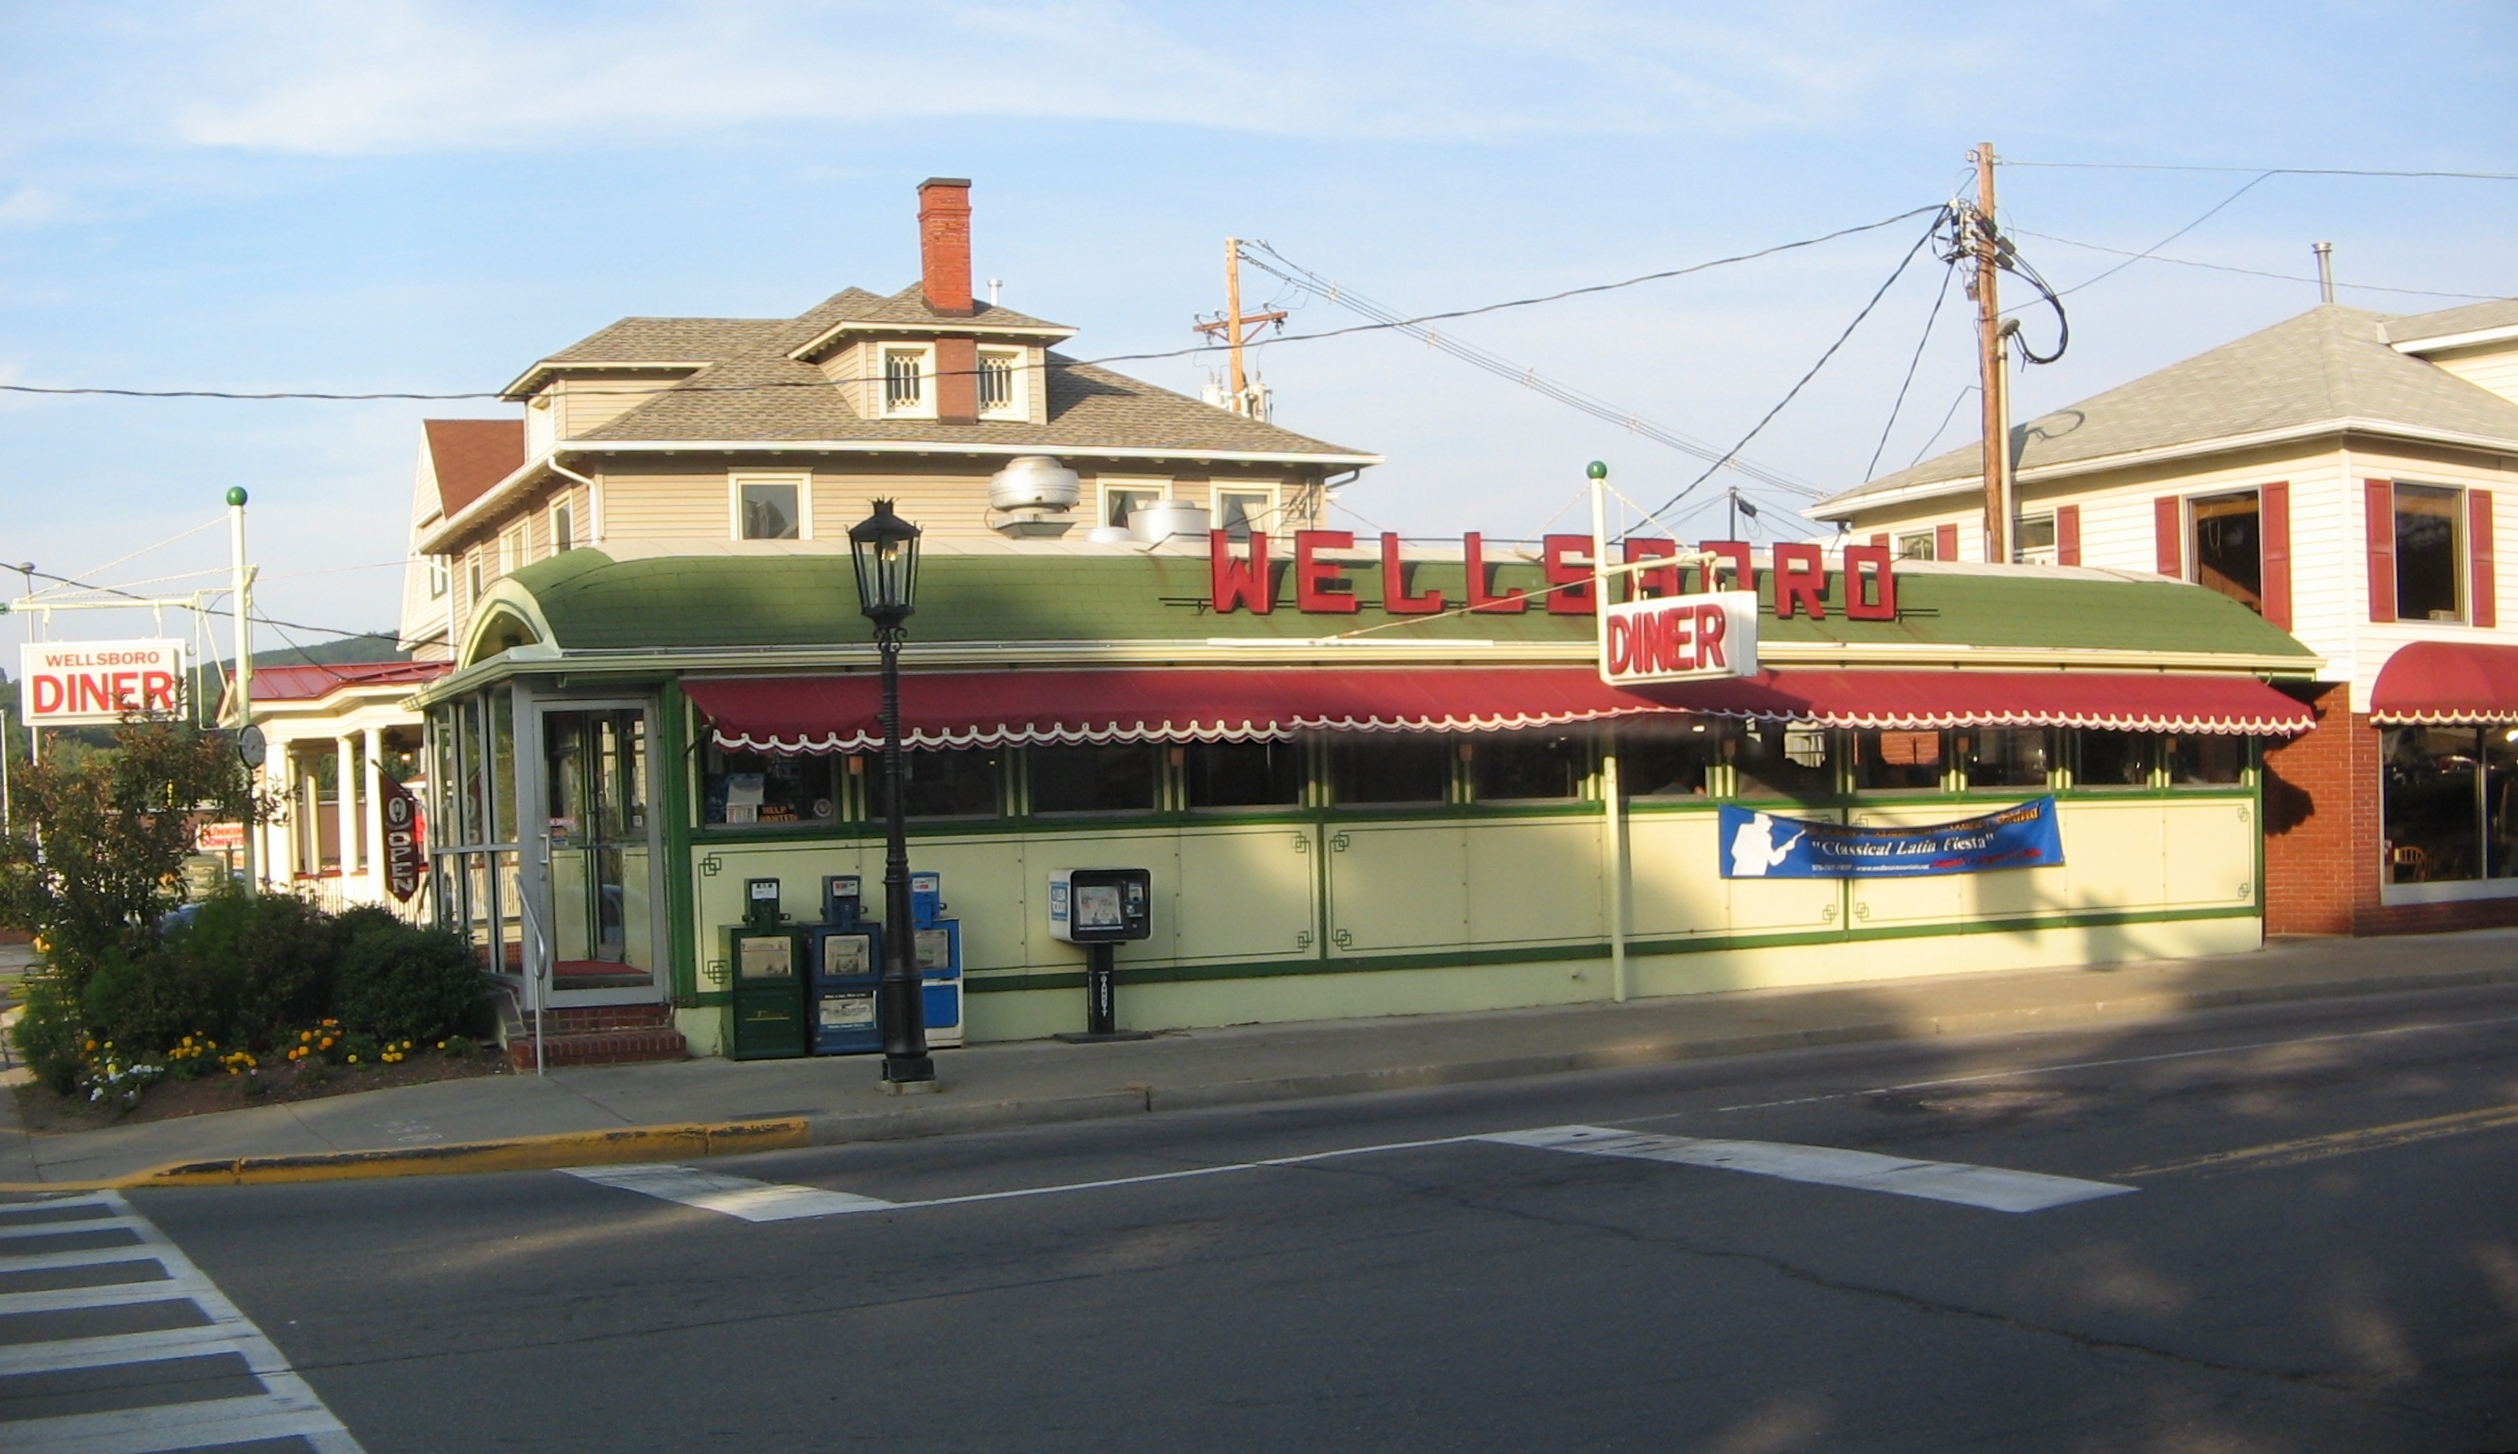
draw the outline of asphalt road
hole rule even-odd
[[[2165,1027],[1876,1047],[721,1161],[683,1173],[533,1174],[134,1194],[135,1226],[161,1228],[367,1450],[1537,1450],[2495,1450],[2518,1441],[2518,994],[2489,991],[2193,1016]],[[0,1420],[97,1418],[108,1407],[245,1407],[251,1352],[0,1377]],[[0,1376],[12,1346],[124,1330],[139,1310],[7,1314],[10,1292],[107,1275],[96,1268],[0,1274]],[[86,1426],[0,1423],[0,1447]],[[1467,1138],[1566,1126],[1601,1128],[1507,1141]]]

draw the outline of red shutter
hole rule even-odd
[[[1956,524],[1943,524],[1935,527],[1935,559],[1945,561],[1955,561],[1958,557],[1958,532]]]
[[[2367,529],[2368,618],[2375,623],[2396,621],[2396,585],[2394,524],[2391,481],[2369,479],[2365,484],[2365,504]]]
[[[2055,512],[2055,542],[2058,565],[2075,566],[2081,564],[2081,546],[2079,510],[2077,505],[2059,505]]]
[[[2182,542],[2183,511],[2181,498],[2172,496],[2156,498],[2155,503],[2155,560],[2157,573],[2172,578],[2183,579]]]
[[[2496,627],[2496,590],[2492,509],[2492,495],[2489,491],[2470,490],[2468,494],[2469,510],[2469,580],[2473,602],[2470,618],[2475,627]]]
[[[2291,536],[2287,482],[2276,482],[2259,487],[2261,545],[2260,549],[2262,614],[2267,621],[2288,631],[2293,626],[2292,603]]]

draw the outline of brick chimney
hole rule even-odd
[[[974,313],[970,243],[970,182],[966,179],[930,178],[919,186],[923,297],[928,307],[941,314],[966,317]]]

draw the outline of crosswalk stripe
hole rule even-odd
[[[822,1217],[890,1208],[894,1203],[837,1191],[770,1183],[670,1164],[634,1164],[566,1169],[566,1175],[757,1223]]]
[[[0,1316],[173,1302],[191,1303],[206,1320],[196,1327],[0,1345],[0,1376],[125,1366],[223,1354],[237,1355],[264,1388],[261,1394],[0,1423],[0,1448],[15,1454],[149,1454],[297,1437],[319,1454],[364,1454],[359,1444],[267,1338],[163,1232],[135,1212],[118,1193],[105,1193],[0,1207],[0,1236],[26,1237],[112,1227],[133,1236],[133,1246],[0,1255],[0,1274],[76,1266],[154,1263],[165,1277],[112,1285],[0,1294]],[[65,1221],[24,1219],[26,1214],[100,1208],[105,1217]]]
[[[1482,1141],[1595,1156],[1653,1161],[1744,1172],[1798,1182],[1901,1195],[2013,1213],[2029,1212],[2136,1191],[2137,1187],[1967,1164],[1918,1160],[1847,1149],[1768,1142],[1705,1139],[1637,1133],[1574,1125],[1481,1136]]]
[[[133,1230],[133,1224],[130,1218],[107,1217],[97,1218],[44,1221],[21,1225],[0,1224],[0,1241],[36,1238],[108,1230]]]

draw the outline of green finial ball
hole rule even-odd
[[[1587,470],[1588,477],[1595,480],[1605,479],[1608,474],[1608,469],[1605,463],[1600,461],[1593,461],[1588,465]]]
[[[243,507],[247,502],[248,497],[246,489],[241,487],[232,487],[226,492],[225,499],[227,504],[231,507]]]

